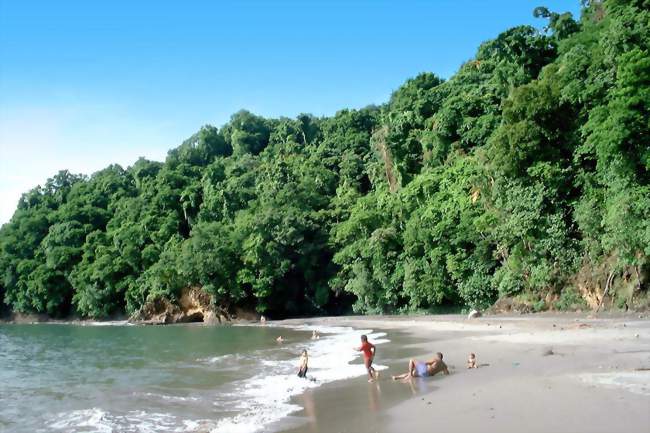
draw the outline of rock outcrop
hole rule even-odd
[[[514,297],[502,297],[497,300],[487,311],[491,314],[508,314],[517,313],[521,314],[532,313],[533,311],[532,306]]]
[[[148,302],[136,313],[129,320],[130,322],[144,324],[166,324],[179,323],[200,322],[211,324],[221,323],[230,319],[224,312],[217,311],[212,305],[210,295],[202,289],[198,287],[190,287],[182,290],[181,294],[177,302],[173,302],[165,298],[157,298]]]

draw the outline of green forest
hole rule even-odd
[[[500,299],[519,299],[532,305],[534,311],[583,305],[590,291],[600,297],[609,288],[619,308],[631,307],[635,299],[647,299],[650,249],[650,0],[583,0],[581,18],[539,7],[533,11],[541,27],[516,26],[481,44],[475,55],[447,80],[424,72],[401,85],[384,105],[341,110],[331,117],[264,118],[247,111],[236,112],[223,127],[205,126],[169,153],[163,163],[141,158],[127,169],[115,164],[88,176],[62,171],[23,195],[11,220],[0,228],[0,298],[12,312],[100,318],[137,312],[150,300],[176,300],[184,287],[202,287],[220,309],[253,309],[274,318],[310,314],[435,312],[450,309],[486,308]]]

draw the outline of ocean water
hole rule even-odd
[[[191,325],[159,326],[130,326],[123,324],[108,326],[89,326],[54,324],[0,325],[0,432],[178,432],[247,433],[269,430],[285,417],[301,409],[291,399],[307,390],[334,381],[363,376],[365,372],[360,355],[351,349],[359,344],[359,336],[365,332],[376,345],[386,342],[385,334],[342,327],[323,327],[233,326],[215,327]],[[307,349],[310,357],[308,380],[296,377],[298,359],[302,349]],[[310,340],[312,329],[319,329],[321,339]],[[274,341],[280,334],[286,341],[282,345]]]

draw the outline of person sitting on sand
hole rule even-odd
[[[369,379],[368,382],[374,382],[379,377],[379,373],[372,367],[372,363],[376,354],[376,347],[372,343],[368,342],[368,339],[366,335],[361,335],[361,341],[362,343],[360,347],[354,349],[363,352],[364,364],[368,372]]]
[[[408,372],[400,375],[391,376],[393,380],[404,379],[409,379],[413,377],[422,377],[433,376],[440,372],[448,376],[449,372],[447,366],[443,361],[443,353],[438,352],[432,360],[423,362],[412,359],[409,362]]]
[[[467,368],[469,369],[474,368],[478,368],[477,362],[476,361],[476,357],[474,353],[470,353],[467,362]]]
[[[308,355],[307,350],[303,350],[300,357],[298,366],[299,368],[297,375],[302,378],[306,378],[306,376],[308,369]]]

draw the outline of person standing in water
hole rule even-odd
[[[361,346],[354,349],[358,351],[363,352],[364,364],[368,372],[369,379],[368,382],[373,382],[379,377],[379,373],[376,371],[372,365],[374,358],[376,354],[376,346],[369,342],[366,335],[361,335]]]
[[[308,369],[308,355],[307,350],[303,349],[303,350],[300,357],[298,365],[299,369],[297,375],[302,378],[306,378],[306,376]]]

